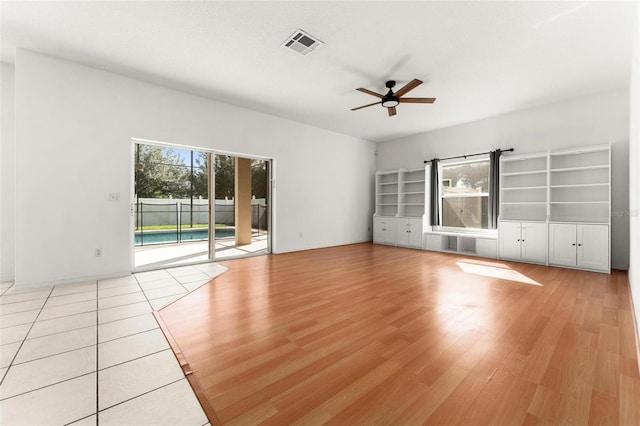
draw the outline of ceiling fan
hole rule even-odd
[[[364,88],[355,89],[361,92],[380,98],[381,100],[376,102],[351,109],[352,112],[360,109],[379,104],[388,109],[388,115],[392,116],[396,115],[396,106],[400,103],[431,103],[435,102],[436,98],[413,98],[401,97],[411,90],[423,83],[422,80],[414,79],[394,93],[392,88],[396,86],[396,82],[392,80],[386,82],[385,85],[389,90],[385,95],[380,94]]]

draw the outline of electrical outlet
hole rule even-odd
[[[110,193],[109,196],[109,200],[113,202],[115,202],[119,201],[120,194],[118,193]]]
[[[95,256],[101,256],[102,254],[102,249],[100,248],[96,248],[94,254],[95,252]]]

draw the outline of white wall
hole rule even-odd
[[[520,111],[388,142],[377,144],[377,170],[384,170],[402,167],[412,168],[424,166],[423,160],[483,152],[499,148],[514,148],[518,154],[610,143],[612,147],[612,267],[626,269],[629,264],[629,219],[628,215],[629,167],[628,159],[629,147],[629,92],[627,87],[618,90]]]
[[[274,252],[283,252],[371,240],[369,228],[373,211],[373,177],[375,169],[375,144],[284,119],[247,110],[32,52],[19,50],[16,56],[15,78],[16,102],[16,210],[21,213],[16,217],[15,270],[16,285],[24,287],[130,273],[131,269],[130,195],[133,169],[131,137],[275,159],[276,186]],[[109,193],[121,193],[119,202],[109,201]],[[102,247],[103,257],[94,257],[94,248]]]
[[[14,208],[15,186],[15,138],[14,89],[14,68],[3,63],[0,69],[1,84],[0,89],[0,197],[0,282],[12,281],[14,277],[15,212]]]
[[[629,278],[632,300],[636,317],[636,330],[640,330],[640,170],[640,49],[640,5],[636,5],[635,26],[633,36],[633,50],[630,86],[630,140],[629,159],[630,169],[629,200],[630,222],[630,255]]]

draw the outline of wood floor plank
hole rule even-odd
[[[640,424],[640,386],[627,274],[616,270],[610,275],[399,248],[364,243],[338,247],[228,261],[223,263],[230,270],[158,312],[200,385],[201,391],[222,424],[492,424]]]

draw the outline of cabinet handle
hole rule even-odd
[[[520,241],[525,242],[525,240],[523,239]]]
[[[581,247],[582,245],[583,244],[578,244],[578,247]]]
[[[576,246],[575,242],[574,244],[573,242],[572,246]]]
[[[518,239],[516,240],[519,242],[522,240]]]

